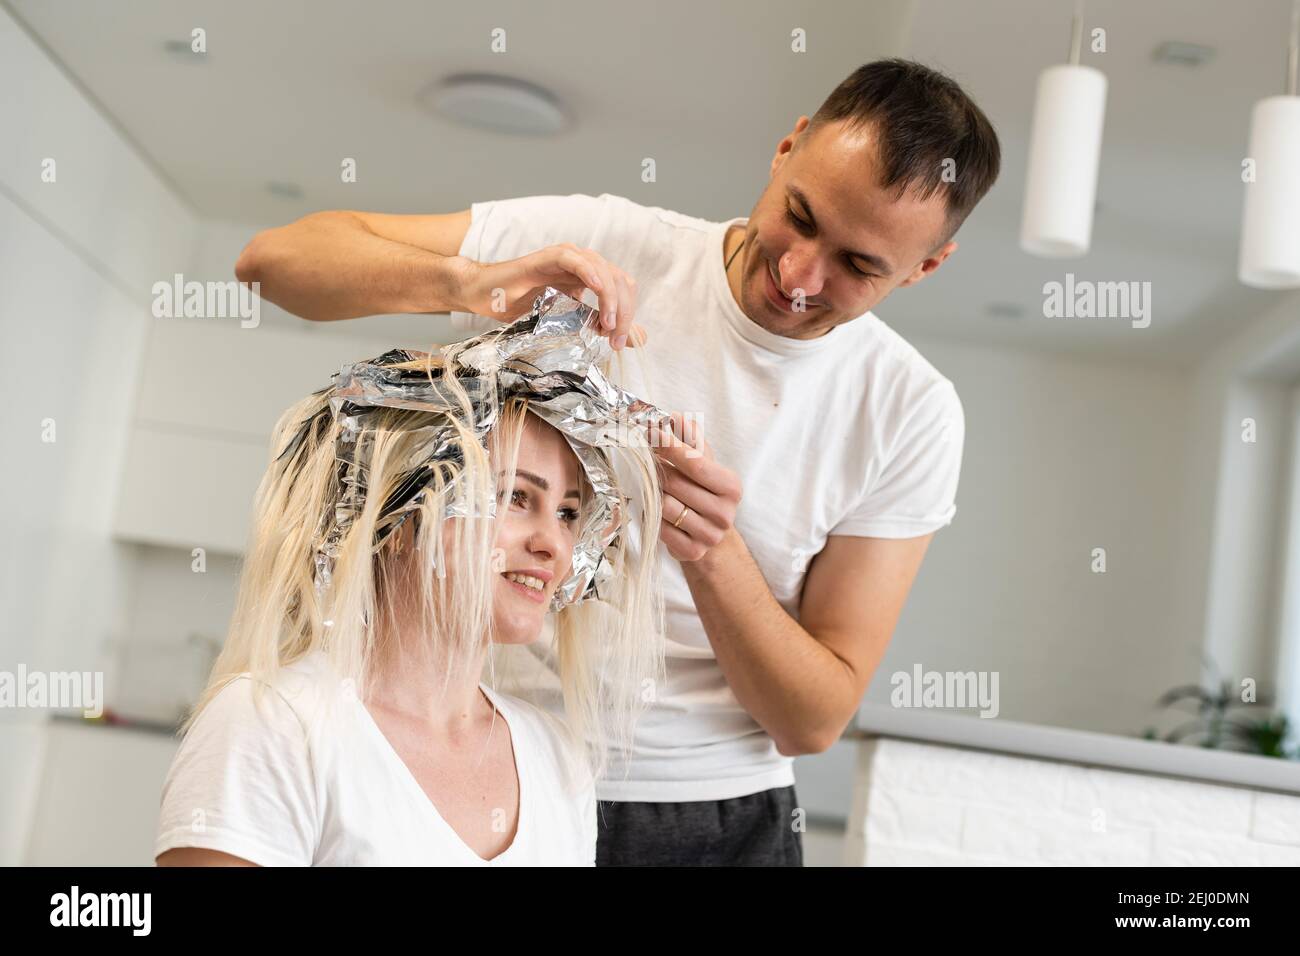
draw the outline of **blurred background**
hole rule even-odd
[[[1283,90],[1289,0],[1093,0],[1086,26],[1106,29],[1106,51],[1081,56],[1110,81],[1090,251],[1074,261],[1040,259],[1021,251],[1019,233],[1037,74],[1067,57],[1073,4],[1062,0],[875,0],[868,2],[473,3],[138,0],[134,3],[6,1],[0,7],[0,334],[5,452],[0,670],[103,671],[109,721],[87,721],[76,712],[0,707],[0,864],[149,863],[159,787],[176,745],[169,731],[200,690],[231,613],[252,498],[275,417],[344,362],[398,346],[423,348],[455,338],[445,316],[390,316],[333,324],[306,323],[264,302],[256,329],[235,318],[154,317],[154,283],[232,281],[235,257],[255,232],[328,207],[406,213],[458,211],[478,200],[544,193],[612,193],[716,221],[748,214],[763,187],[775,145],[857,65],[888,55],[914,58],[953,75],[991,117],[1004,147],[1001,179],[958,234],[959,250],[930,280],[892,296],[875,311],[954,382],[966,408],[967,434],[956,521],[936,537],[867,701],[888,704],[894,671],[998,671],[1001,719],[1129,737],[1170,733],[1190,717],[1157,703],[1170,688],[1257,682],[1262,699],[1247,716],[1255,730],[1218,745],[1294,754],[1300,710],[1300,468],[1300,292],[1247,288],[1236,276],[1251,105]],[[440,109],[442,81],[459,73],[492,73],[541,86],[565,120],[554,134],[527,134],[465,126]],[[1045,317],[1043,285],[1070,272],[1082,280],[1150,282],[1152,321]],[[842,748],[797,762],[800,798],[829,833],[848,814],[852,757]],[[807,53],[791,51],[794,29],[806,30]],[[655,159],[656,181],[642,181],[643,158]],[[494,29],[505,29],[505,51],[492,52]]]

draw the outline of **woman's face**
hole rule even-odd
[[[500,643],[528,643],[538,639],[555,591],[570,572],[574,543],[580,527],[579,496],[580,464],[561,433],[532,414],[526,414],[520,444],[513,488],[503,489],[497,512],[494,560],[496,574],[493,607],[496,640]],[[498,480],[504,480],[504,468],[498,468]]]

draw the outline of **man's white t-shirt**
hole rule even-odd
[[[322,655],[314,654],[285,669],[273,687],[264,685],[261,706],[254,699],[252,678],[243,675],[224,687],[200,714],[182,742],[164,784],[155,856],[178,846],[218,850],[260,865],[595,866],[596,802],[593,781],[570,772],[581,765],[565,763],[566,746],[548,716],[533,705],[481,686],[504,720],[493,727],[511,735],[519,781],[519,816],[512,845],[489,861],[478,856],[444,820],[356,695],[334,680]]]
[[[664,409],[694,414],[718,461],[739,473],[744,489],[735,524],[779,604],[797,620],[806,567],[831,535],[903,538],[925,535],[952,522],[964,439],[964,413],[953,384],[871,311],[811,341],[781,337],[758,326],[741,311],[726,281],[722,251],[726,229],[747,219],[712,222],[613,195],[533,196],[477,203],[459,254],[481,262],[503,262],[564,241],[594,250],[638,281],[637,322],[649,332],[646,347],[624,351],[624,374],[611,376],[624,388]],[[792,759],[779,754],[772,740],[738,703],[715,658],[679,565],[660,544],[667,617],[667,680],[639,724],[631,760],[617,761],[596,787],[601,800],[670,802],[727,799],[793,783]],[[557,713],[562,705],[553,676],[539,670],[530,683],[511,690]],[[452,312],[453,323],[465,333],[494,327],[492,320]]]

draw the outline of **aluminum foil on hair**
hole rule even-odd
[[[594,492],[574,545],[571,573],[556,587],[551,610],[599,597],[612,572],[607,554],[627,529],[628,507],[604,449],[629,442],[633,430],[641,431],[668,418],[668,413],[611,384],[600,368],[612,355],[607,339],[596,331],[594,309],[549,286],[536,299],[529,313],[514,322],[441,351],[447,360],[440,368],[397,369],[394,364],[428,358],[427,353],[396,349],[371,360],[344,365],[329,390],[328,412],[341,425],[335,447],[340,493],[327,528],[317,529],[316,586],[319,594],[328,589],[338,546],[367,501],[367,467],[374,409],[387,407],[440,413],[448,418],[442,425],[436,417],[419,426],[421,441],[407,464],[408,474],[382,505],[373,545],[376,549],[422,505],[425,492],[440,472],[451,491],[443,518],[495,515],[496,493],[486,502],[470,501],[457,479],[463,456],[451,415],[470,428],[483,448],[504,402],[515,397],[528,399],[529,410],[561,432],[574,452]],[[454,374],[470,398],[469,417],[446,383],[447,374]],[[316,423],[306,421],[280,457],[288,456]]]

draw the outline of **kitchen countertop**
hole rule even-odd
[[[942,711],[894,707],[881,704],[864,704],[844,737],[851,739],[886,737],[1204,781],[1300,795],[1300,761],[1033,724]]]
[[[50,715],[50,720],[61,725],[81,727],[96,730],[117,730],[151,734],[179,739],[178,734],[179,720],[174,723],[132,718],[123,718],[118,722],[86,719],[76,714],[56,712]]]

